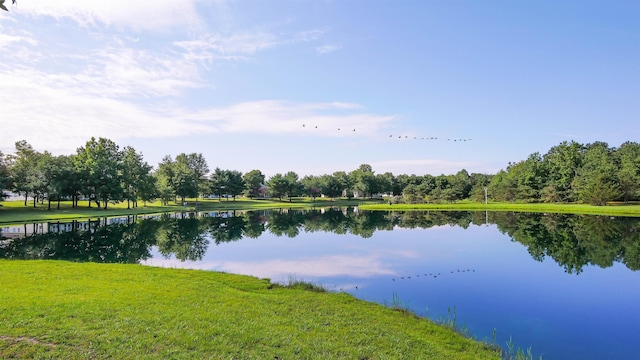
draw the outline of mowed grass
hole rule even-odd
[[[34,209],[32,201],[25,207],[23,201],[8,201],[0,203],[0,223],[8,223],[46,221],[70,219],[81,219],[110,216],[117,216],[182,211],[253,210],[283,208],[307,208],[337,206],[356,206],[363,203],[368,203],[361,200],[335,199],[335,200],[318,198],[314,200],[307,198],[297,198],[292,201],[275,199],[265,200],[256,200],[244,198],[240,198],[235,201],[231,200],[198,199],[196,204],[196,199],[187,199],[186,206],[179,205],[172,202],[166,206],[159,202],[148,202],[145,207],[141,201],[138,208],[127,209],[127,203],[109,204],[107,209],[96,208],[94,203],[90,209],[86,201],[81,201],[78,207],[73,208],[71,202],[61,202],[61,208],[57,210],[57,204],[52,203],[52,209],[48,210],[47,204],[38,204]],[[367,202],[377,203],[379,201],[371,200]]]
[[[606,206],[596,206],[585,204],[543,203],[489,203],[457,202],[459,203],[441,204],[391,204],[393,205],[379,203],[375,204],[363,204],[359,209],[366,210],[394,210],[398,211],[411,210],[446,210],[456,211],[460,210],[467,211],[505,211],[526,212],[549,213],[585,214],[594,215],[627,216],[633,216],[640,217],[640,204],[611,203]]]
[[[428,320],[375,304],[362,301],[344,293],[319,292],[273,286],[267,279],[205,271],[157,268],[134,265],[75,263],[59,261],[0,261],[0,358],[50,358],[83,359],[89,358],[156,359],[500,359],[499,353]]]

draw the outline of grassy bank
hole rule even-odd
[[[237,201],[229,200],[218,201],[209,199],[203,200],[188,199],[186,207],[172,203],[166,206],[158,202],[148,203],[144,206],[128,209],[126,203],[110,204],[108,209],[88,208],[87,202],[80,202],[79,207],[73,208],[70,202],[62,202],[60,210],[53,207],[48,211],[46,204],[39,204],[34,208],[31,203],[26,208],[22,201],[0,202],[0,223],[12,223],[94,218],[99,217],[144,214],[180,211],[195,211],[254,210],[264,209],[291,208],[309,209],[321,207],[340,206],[358,206],[363,210],[386,210],[407,211],[411,210],[476,211],[508,211],[561,213],[640,217],[640,204],[631,204],[613,203],[606,206],[595,206],[583,204],[538,203],[534,204],[514,203],[483,203],[461,202],[449,204],[389,204],[380,200],[346,199],[339,199],[333,200],[318,198],[314,200],[307,198],[297,198],[292,201],[264,200],[254,200],[240,197]]]
[[[273,286],[269,281],[243,276],[204,271],[156,268],[134,265],[121,265],[43,261],[0,261],[0,305],[0,358],[83,358],[267,359],[500,359],[499,354],[430,321],[375,304],[358,300],[345,293],[323,293]]]
[[[143,207],[141,202],[138,208],[127,209],[127,203],[109,204],[108,209],[88,208],[87,201],[81,201],[78,207],[73,208],[71,202],[62,202],[59,210],[54,203],[49,211],[46,204],[39,204],[34,208],[31,202],[26,208],[21,201],[0,202],[0,223],[12,223],[36,221],[46,221],[70,219],[82,219],[99,217],[143,214],[178,211],[191,211],[195,210],[202,211],[229,210],[250,210],[284,208],[308,208],[334,206],[355,206],[364,202],[359,200],[336,199],[338,200],[320,199],[315,200],[300,198],[292,201],[264,200],[256,200],[241,198],[236,201],[216,200],[208,199],[204,200],[200,199],[196,203],[196,199],[187,199],[187,207],[171,203],[167,207],[158,202],[148,203]],[[371,200],[363,203],[376,203],[380,201]]]
[[[640,204],[631,204],[613,203],[606,206],[596,206],[584,204],[537,203],[532,204],[518,203],[490,203],[486,204],[482,203],[460,202],[461,203],[441,204],[391,204],[393,205],[379,203],[375,204],[363,204],[359,209],[366,210],[394,210],[398,211],[411,210],[432,210],[455,211],[461,210],[466,211],[511,211],[524,212],[557,213],[583,214],[598,215],[625,216],[633,216],[640,217]]]

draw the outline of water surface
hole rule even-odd
[[[639,352],[637,324],[640,319],[640,272],[640,223],[639,219],[573,215],[466,212],[357,212],[350,208],[312,211],[287,210],[163,215],[144,220],[139,217],[104,219],[90,223],[23,225],[24,231],[41,233],[24,238],[3,228],[5,235],[16,239],[1,241],[0,256],[19,259],[40,258],[86,261],[139,263],[156,266],[194,268],[245,274],[285,282],[292,278],[315,282],[335,291],[346,291],[360,298],[385,304],[398,303],[421,315],[452,322],[477,338],[496,342],[504,348],[510,337],[520,347],[532,347],[535,354],[547,359],[630,359]]]

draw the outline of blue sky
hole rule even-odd
[[[362,163],[370,164],[376,173],[448,175],[464,168],[470,172],[493,173],[537,151],[543,153],[564,140],[585,143],[602,140],[616,147],[627,141],[640,141],[640,4],[636,1],[354,1],[168,1],[136,1],[20,0],[0,15],[0,91],[3,101],[0,111],[0,151],[12,153],[15,140],[27,139],[37,150],[70,155],[92,136],[110,138],[121,146],[133,146],[154,166],[166,155],[196,152],[204,154],[211,169],[262,170],[267,176],[292,170],[303,176],[355,170]]]

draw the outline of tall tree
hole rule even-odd
[[[292,171],[288,171],[284,176],[287,185],[286,188],[286,194],[290,201],[292,201],[292,198],[302,195],[302,185],[300,182],[298,174]]]
[[[198,192],[202,187],[200,184],[207,181],[205,176],[209,171],[206,161],[202,155],[194,153],[189,154],[181,153],[176,157],[173,169],[173,180],[172,182],[177,196],[181,197],[183,204],[186,197],[198,197]]]
[[[10,187],[10,178],[8,162],[4,154],[0,150],[0,201],[3,201],[6,195],[5,196],[4,190],[8,190]]]
[[[323,188],[322,180],[319,176],[308,175],[301,178],[302,192],[303,194],[313,198],[314,201],[316,197],[319,197],[322,193],[322,186]]]
[[[37,160],[36,161],[37,153],[26,140],[22,140],[15,143],[15,153],[10,156],[10,171],[13,179],[12,190],[19,194],[24,194],[24,206],[27,206],[28,197],[30,192],[32,189],[29,179],[36,166]]]
[[[282,197],[286,195],[289,187],[289,182],[282,174],[278,173],[269,178],[267,183],[268,189],[269,187],[270,196],[274,197],[278,197],[280,201],[282,201]]]
[[[345,195],[342,195],[350,198],[353,197],[352,189],[353,183],[350,177],[346,172],[342,171],[337,171],[332,174],[332,175],[335,179],[340,185],[342,189],[341,188],[341,193]]]
[[[389,195],[393,195],[393,191],[394,189],[396,180],[394,176],[391,172],[384,172],[386,173],[376,175],[376,181],[379,192],[384,193]]]
[[[174,183],[175,177],[175,163],[170,155],[166,155],[158,165],[158,168],[154,175],[156,186],[157,195],[161,200],[164,205],[167,205],[170,200],[175,199],[176,195],[176,188]]]
[[[619,180],[620,188],[623,194],[623,199],[626,203],[631,199],[637,199],[640,195],[640,144],[633,142],[624,142],[614,153],[614,158],[617,164],[618,170],[617,176]]]
[[[265,177],[263,173],[259,170],[251,170],[243,175],[243,178],[245,185],[247,197],[256,197],[260,196],[260,190],[263,185],[265,181]]]
[[[594,205],[606,205],[607,202],[618,199],[621,195],[617,173],[617,168],[613,159],[612,151],[605,142],[597,142],[586,146],[583,165],[580,169],[574,181],[578,196],[581,201]]]
[[[575,177],[582,165],[582,159],[584,150],[584,146],[574,141],[569,143],[565,141],[558,145],[551,148],[543,157],[543,164],[546,168],[548,175],[545,192],[555,196],[555,201],[570,202],[576,201],[577,197],[573,187]]]
[[[321,183],[322,193],[326,196],[332,198],[336,198],[341,196],[344,189],[343,185],[338,178],[332,175],[322,175],[321,178]]]
[[[144,190],[148,190],[151,174],[152,167],[143,160],[143,156],[141,153],[137,153],[133,147],[127,146],[122,151],[122,187],[124,191],[124,198],[127,202],[127,208],[130,208],[132,202],[134,207],[137,207],[137,201],[141,196]]]
[[[220,168],[216,167],[213,172],[210,176],[209,181],[209,191],[210,193],[218,196],[219,201],[221,201],[222,195],[227,193],[226,187],[229,182],[228,175],[229,175],[227,171]]]
[[[353,184],[353,190],[357,193],[357,197],[363,197],[370,196],[377,191],[376,184],[376,178],[371,166],[367,164],[361,164],[358,169],[352,171],[349,175]]]
[[[242,194],[245,188],[245,185],[241,171],[233,170],[227,170],[227,194],[232,195],[235,202],[237,196]]]
[[[100,208],[101,204],[106,210],[109,202],[119,202],[122,198],[123,191],[120,173],[121,171],[121,154],[117,145],[111,140],[104,138],[96,139],[92,137],[84,146],[77,149],[77,153],[74,159],[76,167],[86,179],[85,192],[90,198],[89,205],[92,199]]]

